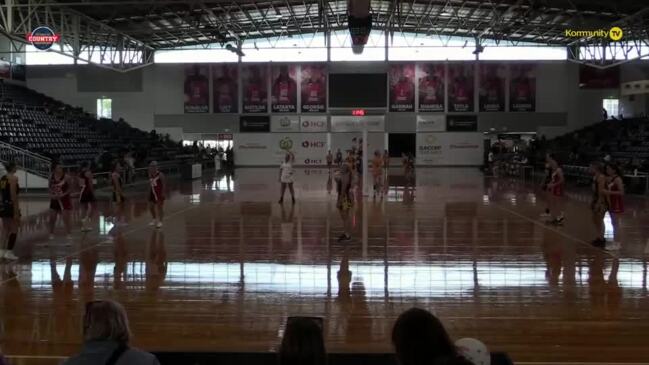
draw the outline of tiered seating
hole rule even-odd
[[[134,128],[122,121],[98,120],[89,114],[29,89],[17,85],[0,83],[0,140],[5,142],[57,160],[66,165],[75,165],[83,161],[94,160],[105,151],[116,155],[127,150],[135,149],[147,151],[149,158],[164,160],[174,158],[178,146],[171,141],[163,141],[158,137]]]
[[[612,161],[619,164],[628,171],[635,169],[649,172],[649,120],[645,118],[636,118],[638,119],[607,120],[557,138],[549,142],[545,149],[558,154],[561,161],[566,164],[586,166],[591,160],[600,160],[607,154],[611,156]]]

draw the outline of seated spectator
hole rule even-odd
[[[416,308],[412,308],[401,314],[394,325],[392,335],[392,341],[395,348],[397,358],[400,365],[436,365],[443,364],[472,365],[469,361],[463,358],[458,351],[439,319],[426,310]]]
[[[109,300],[105,301],[94,301],[86,304],[86,310],[83,320],[83,330],[84,344],[81,352],[65,361],[63,365],[160,365],[155,355],[128,347],[131,336],[127,316],[123,307],[116,302]]]
[[[295,317],[288,320],[279,352],[279,361],[280,365],[323,365],[327,363],[326,353],[321,325],[314,319],[302,317]]]
[[[465,338],[458,340],[455,344],[459,352],[464,358],[468,360],[475,365],[491,365],[491,355],[488,349],[485,344],[478,340],[470,338]]]

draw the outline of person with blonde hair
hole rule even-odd
[[[120,304],[111,300],[87,302],[83,322],[83,334],[84,344],[81,352],[65,361],[62,365],[159,365],[157,358],[152,354],[129,347],[129,343],[132,337],[126,312]]]

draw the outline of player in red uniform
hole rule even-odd
[[[621,173],[619,169],[616,165],[608,164],[606,168],[608,179],[606,188],[605,193],[608,197],[608,203],[609,211],[614,214],[620,214],[624,212],[624,204],[623,200],[624,192],[624,186],[623,181],[621,177]]]
[[[148,171],[149,177],[150,187],[148,200],[149,204],[149,208],[153,219],[149,225],[160,229],[163,225],[164,213],[165,189],[164,173],[160,172],[156,161],[152,161],[149,165]]]
[[[60,164],[55,164],[49,181],[50,201],[49,238],[51,241],[54,237],[54,232],[57,216],[59,213],[62,217],[67,236],[67,244],[70,244],[71,237],[70,216],[70,212],[72,209],[72,203],[70,195],[70,183],[68,177]]]
[[[80,188],[79,201],[83,213],[83,217],[81,221],[82,225],[81,230],[85,232],[92,230],[88,225],[92,217],[96,200],[94,192],[94,178],[89,163],[84,163],[83,165],[78,179]]]
[[[621,175],[621,171],[617,165],[607,164],[606,171],[608,178],[606,183],[606,187],[604,191],[608,201],[608,210],[611,216],[611,222],[613,226],[614,236],[614,249],[619,246],[620,241],[621,243],[619,225],[620,216],[624,211],[624,203],[623,199],[624,193],[624,184]]]

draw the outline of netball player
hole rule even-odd
[[[338,193],[337,200],[337,208],[339,211],[343,225],[343,233],[338,239],[339,242],[351,241],[351,219],[350,215],[353,204],[353,196],[351,191],[352,187],[352,171],[348,164],[343,164],[339,173],[336,177],[337,193]]]
[[[61,215],[64,225],[68,241],[65,244],[70,244],[71,237],[70,216],[70,212],[72,208],[70,182],[67,175],[60,164],[54,164],[54,169],[49,181],[50,199],[49,240],[54,239],[54,233],[57,216]]]
[[[559,215],[549,222],[556,225],[562,225],[565,219],[564,213],[561,210],[561,200],[563,196],[565,180],[562,170],[555,158],[550,155],[549,162],[549,166],[551,170],[550,182],[547,187],[549,206],[546,212],[552,216],[552,211],[560,211]]]
[[[281,194],[280,199],[278,203],[283,205],[283,200],[286,188],[288,187],[291,194],[292,203],[295,204],[294,185],[294,175],[293,164],[295,157],[292,152],[288,151],[286,154],[284,162],[280,165],[279,174],[279,178],[281,185]]]
[[[156,161],[152,161],[149,165],[148,172],[149,175],[150,189],[148,200],[149,207],[153,221],[148,225],[158,228],[162,228],[163,224],[162,221],[164,218],[165,185],[164,175],[160,172]]]
[[[85,232],[92,230],[88,225],[92,218],[92,214],[96,203],[96,198],[94,192],[93,174],[89,163],[83,163],[81,171],[78,180],[79,180],[80,192],[79,201],[83,216],[82,221],[81,219],[82,225],[81,230]]]
[[[605,196],[606,194],[608,205],[608,210],[611,216],[611,220],[614,230],[614,244],[615,246],[619,245],[619,232],[620,226],[619,222],[620,216],[624,211],[624,203],[623,199],[624,193],[624,186],[619,167],[613,164],[607,164],[606,169],[607,176],[608,176],[606,189],[604,191]]]
[[[333,156],[331,150],[329,150],[326,156],[326,160],[327,166],[331,173],[331,169],[333,164]]]
[[[335,164],[339,167],[342,165],[343,161],[343,155],[340,149],[338,149],[336,153],[335,160],[334,159]]]
[[[122,221],[124,214],[124,209],[125,199],[123,190],[123,186],[122,167],[120,163],[116,161],[113,171],[111,175],[111,184],[113,189],[112,198],[113,202],[115,205],[115,213],[114,222],[116,225],[125,224],[127,222]]]
[[[12,260],[13,261],[18,259],[13,252],[17,238],[18,227],[20,224],[20,208],[18,198],[19,189],[18,180],[15,174],[17,165],[13,162],[9,162],[6,166],[6,174],[0,178],[0,216],[2,220],[3,229],[2,234],[2,245],[0,249],[0,259]]]
[[[604,167],[599,162],[592,162],[590,165],[590,170],[593,175],[592,184],[593,197],[591,203],[592,218],[596,232],[596,238],[591,242],[593,246],[597,247],[604,248],[606,242],[604,236],[605,231],[604,226],[604,217],[608,207],[607,195],[605,193],[607,186],[607,179]]]
[[[372,161],[372,165],[373,185],[374,190],[373,194],[375,198],[378,194],[382,196],[383,188],[382,190],[383,170],[383,158],[379,150],[375,150],[374,157]]]

